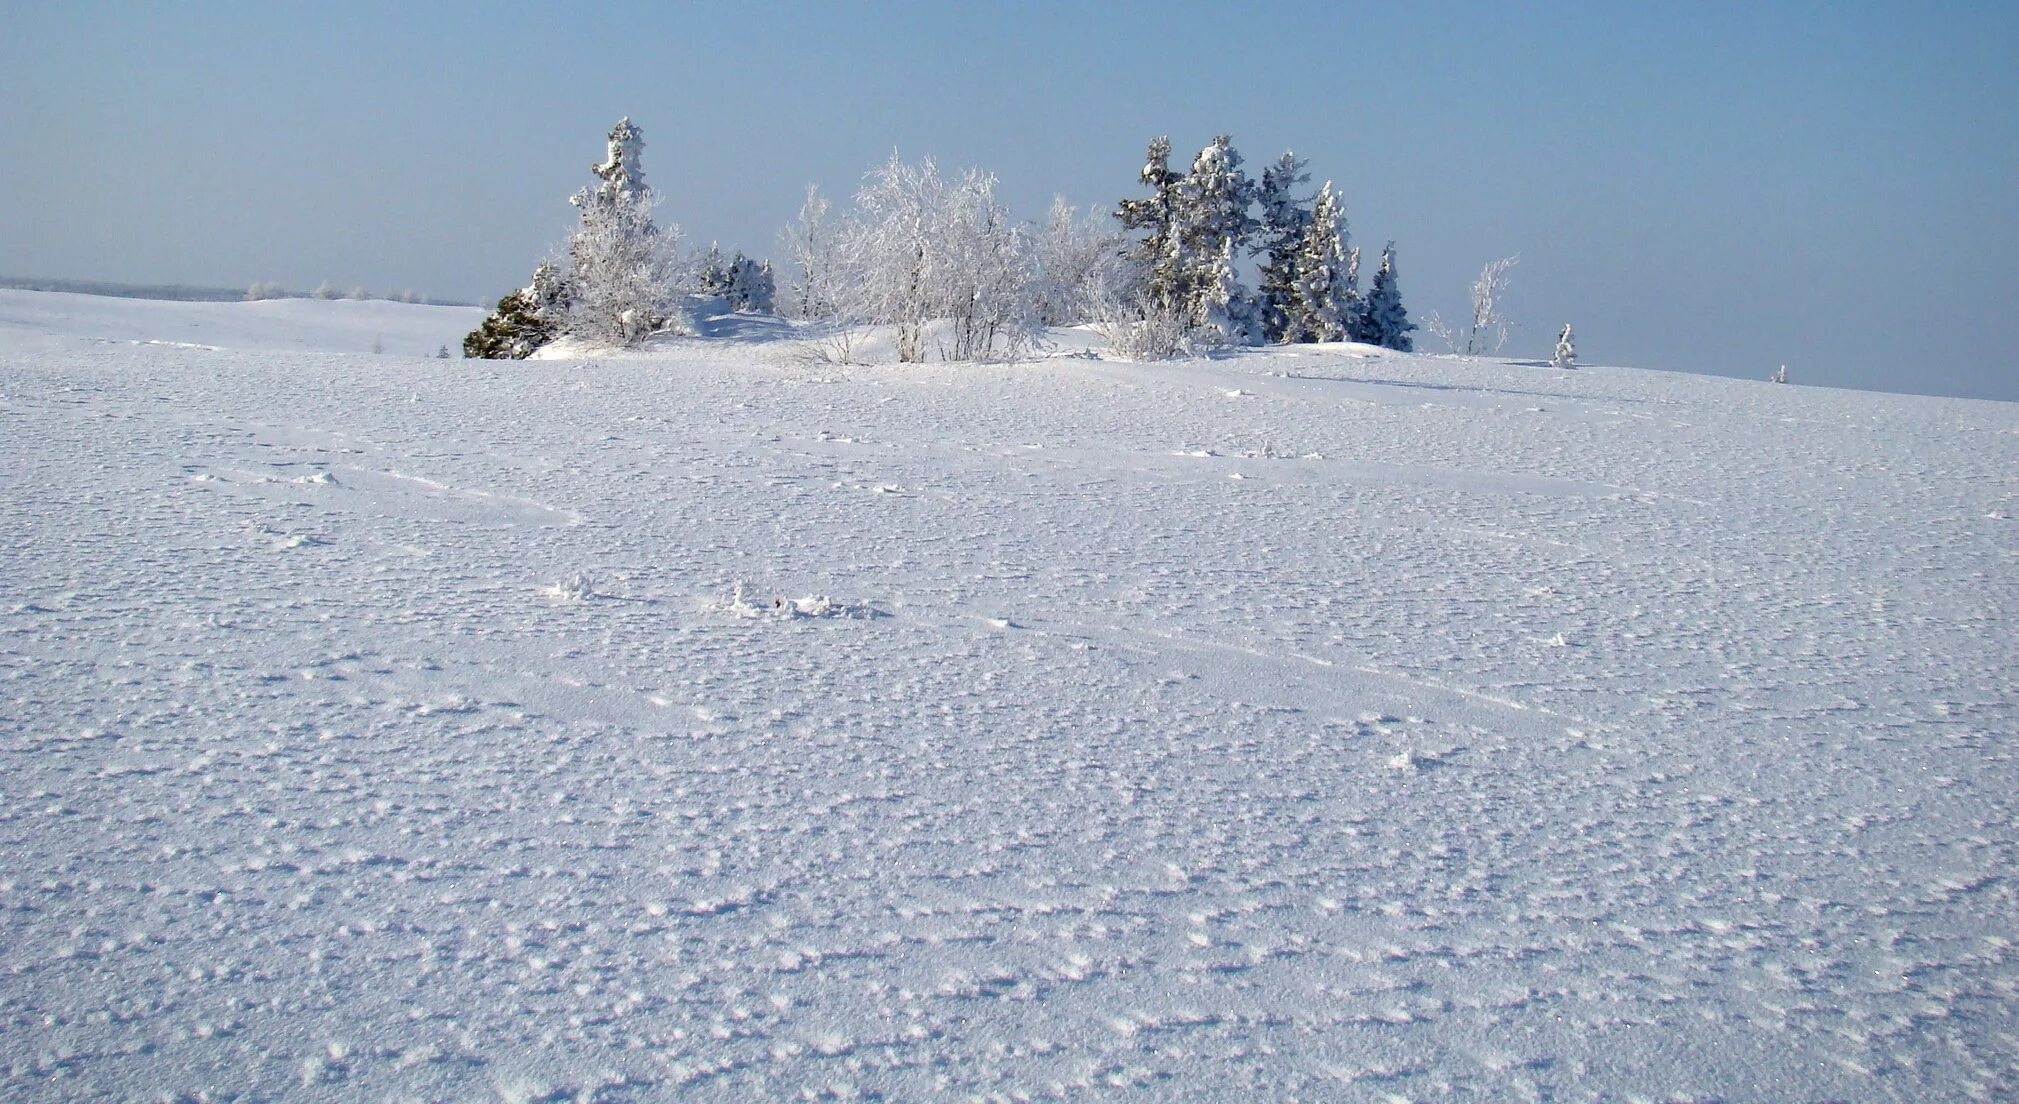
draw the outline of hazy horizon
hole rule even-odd
[[[1016,214],[1036,220],[1054,196],[1104,211],[1131,194],[1148,139],[1169,134],[1181,162],[1218,132],[1231,133],[1252,174],[1289,147],[1344,193],[1352,239],[1370,252],[1395,239],[1405,303],[1415,319],[1456,314],[1481,263],[1514,254],[1511,356],[1543,355],[1561,323],[1574,324],[1586,362],[1763,378],[1784,362],[1796,383],[2019,400],[2003,316],[2018,291],[2019,219],[2005,195],[2019,165],[2019,80],[2005,63],[2019,45],[2019,13],[1993,6],[1846,11],[1822,5],[1704,6],[1663,14],[1575,4],[1540,14],[1473,5],[1428,12],[1270,6],[1233,15],[1209,5],[964,7],[683,6],[585,15],[530,7],[454,5],[419,11],[363,2],[320,12],[195,4],[169,12],[102,3],[22,10],[0,57],[0,271],[14,277],[229,286],[267,280],[304,291],[324,283],[490,303],[563,238],[574,216],[567,204],[620,114],[644,127],[646,175],[687,242],[771,256],[808,183],[838,200],[891,151],[995,171]]]

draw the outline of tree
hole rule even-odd
[[[730,288],[730,278],[728,270],[724,267],[718,245],[712,241],[708,251],[702,260],[696,280],[697,291],[707,295],[726,295]]]
[[[1172,312],[1183,306],[1185,279],[1179,250],[1178,235],[1181,175],[1169,169],[1170,143],[1168,137],[1158,137],[1150,143],[1139,181],[1152,192],[1148,197],[1122,200],[1115,214],[1125,231],[1141,231],[1145,234],[1132,253],[1145,277],[1143,289],[1152,307]]]
[[[758,263],[737,252],[725,275],[726,295],[732,310],[747,313],[772,313],[775,308],[775,283],[769,262]]]
[[[1225,343],[1244,344],[1260,338],[1260,328],[1254,316],[1254,306],[1233,267],[1233,257],[1246,245],[1257,224],[1248,212],[1254,193],[1254,183],[1239,169],[1243,161],[1227,135],[1218,135],[1199,155],[1179,185],[1176,232],[1182,301],[1192,324]]]
[[[913,363],[925,359],[929,328],[945,335],[939,349],[946,360],[966,360],[1015,355],[1041,332],[1032,235],[1013,223],[995,196],[995,177],[973,169],[949,185],[930,158],[910,165],[895,157],[869,175],[855,199],[855,209],[833,227],[833,245],[818,292],[833,303],[833,319],[845,325],[869,324],[894,327],[899,360]]]
[[[1293,331],[1291,317],[1296,311],[1307,233],[1313,223],[1314,213],[1296,194],[1297,187],[1310,179],[1304,161],[1287,152],[1263,172],[1256,195],[1260,213],[1258,244],[1257,316],[1264,342],[1275,343],[1303,340],[1330,340],[1326,338],[1302,338]]]
[[[1550,362],[1552,367],[1569,370],[1576,368],[1576,355],[1571,326],[1566,322],[1560,333]]]
[[[1316,198],[1303,234],[1291,258],[1291,280],[1286,296],[1281,340],[1293,342],[1339,341],[1349,337],[1361,312],[1357,290],[1357,252],[1344,249],[1343,218],[1331,182],[1327,181]]]
[[[1126,282],[1121,277],[1129,244],[1125,238],[1106,229],[1097,215],[1081,220],[1074,208],[1057,196],[1034,240],[1039,321],[1046,326],[1070,325],[1091,320],[1103,298]]]
[[[1413,340],[1407,335],[1418,327],[1409,321],[1401,302],[1394,260],[1394,242],[1389,242],[1384,249],[1379,267],[1367,294],[1365,311],[1360,329],[1363,341],[1403,352],[1413,351]]]
[[[820,195],[816,187],[809,185],[797,219],[780,233],[780,242],[796,270],[788,300],[788,312],[794,317],[812,320],[830,320],[836,317],[838,309],[833,283],[837,273],[834,226],[827,219],[830,202]]]
[[[634,345],[664,324],[673,281],[672,253],[677,233],[662,233],[651,217],[654,198],[645,183],[642,168],[643,133],[627,118],[620,120],[608,135],[606,161],[591,167],[599,182],[570,198],[581,213],[581,222],[568,244],[570,298],[563,328],[568,333],[596,343]]]
[[[477,329],[466,336],[462,345],[464,357],[496,359],[524,359],[555,338],[568,311],[570,295],[568,287],[550,262],[543,262],[536,268],[529,286],[512,292],[499,301],[496,309]]]
[[[1488,355],[1499,352],[1507,340],[1509,327],[1505,313],[1504,297],[1509,285],[1508,270],[1518,262],[1518,257],[1507,257],[1487,264],[1471,286],[1471,319],[1462,330],[1455,331],[1433,313],[1430,329],[1454,352],[1469,356]]]

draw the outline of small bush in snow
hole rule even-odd
[[[1576,353],[1571,326],[1566,322],[1560,333],[1550,362],[1552,367],[1569,370],[1576,368]]]

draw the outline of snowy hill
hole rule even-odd
[[[262,352],[306,351],[364,353],[377,349],[390,355],[431,356],[446,345],[453,356],[460,355],[461,341],[488,313],[483,309],[362,300],[275,299],[252,302],[188,302],[116,298],[94,295],[0,289],[0,339],[15,334],[63,335],[116,342]]]
[[[810,362],[782,340],[670,341],[648,357],[523,363],[425,360],[480,313],[383,303],[154,304],[0,292],[0,849],[0,1095],[10,1100],[638,1100],[929,1099],[1996,1100],[2016,1092],[2019,663],[2019,405],[1833,391],[1600,367],[1574,372],[1328,346],[1148,365],[1063,357],[1026,365],[841,367]]]

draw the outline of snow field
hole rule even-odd
[[[2015,1091],[2015,525],[2016,408],[1601,368],[1573,372],[1320,346],[1149,366],[1065,357],[1020,366],[811,364],[774,342],[669,341],[642,357],[497,363],[296,351],[230,313],[196,349],[160,344],[161,319],[29,312],[0,295],[0,813],[0,1095],[19,1100],[1296,1099],[1319,1100],[1998,1100]]]

